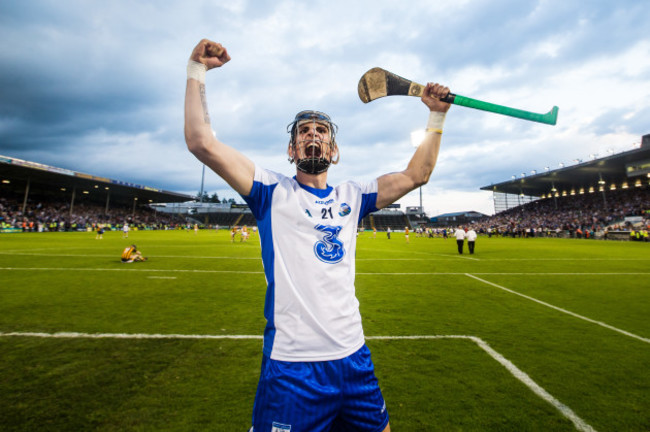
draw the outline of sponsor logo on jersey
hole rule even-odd
[[[273,422],[271,432],[286,432],[291,430],[291,425],[283,424],[275,422]]]
[[[315,204],[328,205],[334,202],[334,199],[330,199],[328,200],[317,200],[316,199]]]
[[[349,205],[347,203],[343,203],[340,205],[340,209],[338,213],[339,215],[339,216],[343,217],[348,215],[351,213],[351,209]]]
[[[317,258],[321,261],[328,264],[335,264],[341,261],[345,255],[346,252],[342,241],[338,237],[338,236],[343,226],[338,226],[320,225],[320,224],[313,227],[322,234],[322,239],[314,244],[314,252]]]

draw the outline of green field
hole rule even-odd
[[[365,232],[359,238],[357,254],[357,291],[366,333],[394,431],[650,431],[650,244],[585,240],[478,238],[476,255],[457,255],[454,240],[414,238],[407,245],[402,234],[394,233],[391,240]],[[0,235],[0,431],[246,431],[249,426],[261,355],[265,285],[257,236],[245,243],[231,243],[228,232],[134,231],[126,241],[119,232],[107,232],[101,241],[92,233],[36,233]],[[134,241],[149,259],[147,263],[121,264],[119,258],[122,248]]]

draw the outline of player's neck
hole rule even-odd
[[[306,186],[311,187],[315,189],[327,189],[327,171],[319,174],[310,174],[297,170],[296,174],[296,178],[298,182]]]

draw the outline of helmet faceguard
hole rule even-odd
[[[298,170],[308,174],[318,174],[326,171],[332,163],[337,164],[339,160],[338,149],[335,138],[338,127],[333,123],[328,115],[318,111],[306,110],[297,114],[293,122],[287,126],[287,132],[291,134],[288,151],[290,164],[295,162]],[[336,160],[331,159],[336,153]]]

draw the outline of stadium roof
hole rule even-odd
[[[131,203],[136,199],[141,204],[146,204],[152,202],[183,202],[193,200],[193,196],[167,191],[160,189],[83,173],[0,155],[0,178],[2,190],[22,195],[28,190],[29,194],[41,194],[52,195],[63,190],[71,194],[74,189],[78,198],[85,193],[89,195],[99,195],[97,201],[105,200],[110,191],[110,203]]]
[[[493,191],[501,193],[539,197],[555,192],[560,194],[573,191],[577,192],[581,189],[587,191],[592,188],[597,191],[602,184],[608,191],[613,184],[617,188],[621,188],[625,184],[629,187],[635,186],[637,182],[647,184],[650,173],[650,135],[646,135],[640,148],[587,162],[583,162],[567,167],[521,177],[499,183],[481,187],[481,190]]]
[[[458,217],[463,216],[468,218],[475,217],[484,217],[488,216],[484,214],[476,211],[459,211],[461,212],[456,212],[446,213],[435,216],[435,218],[447,218]]]

